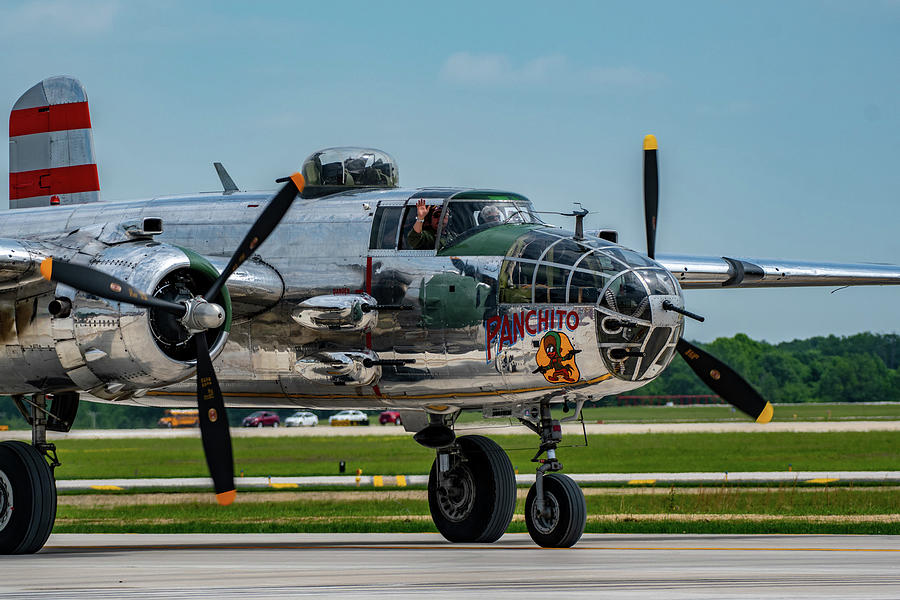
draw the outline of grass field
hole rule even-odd
[[[434,532],[424,489],[381,489],[376,490],[242,491],[233,507],[217,507],[211,493],[62,493],[54,533],[321,532]],[[893,486],[832,485],[817,487],[787,484],[765,488],[729,485],[705,487],[587,488],[588,532],[647,533],[804,533],[900,534],[900,488]],[[567,472],[601,472],[815,470],[896,470],[900,464],[900,432],[774,433],[712,433],[592,435],[589,447],[563,447],[558,452]],[[434,454],[406,437],[363,436],[355,437],[253,437],[233,439],[237,472],[249,476],[338,475],[338,461],[346,460],[348,474],[362,468],[364,475],[426,474]],[[56,472],[59,479],[130,477],[204,477],[207,473],[199,438],[62,440],[57,443],[63,465]],[[533,471],[534,435],[495,435],[520,473]],[[518,508],[509,531],[524,532],[522,488]],[[567,436],[567,443],[584,442],[575,436]]]
[[[687,405],[683,406],[622,406],[586,408],[582,411],[585,422],[621,423],[702,422],[747,422],[749,418],[731,407],[724,405]],[[900,420],[900,403],[878,404],[823,404],[809,403],[807,404],[775,405],[774,422],[803,421],[859,420]],[[481,412],[467,411],[461,415],[459,422],[464,423],[482,421]]]
[[[436,532],[431,521],[425,491],[405,490],[401,491],[281,492],[253,492],[241,494],[237,503],[227,508],[217,507],[209,494],[166,494],[61,496],[55,533],[178,533],[201,532],[232,533],[337,532]],[[845,533],[900,534],[900,516],[897,505],[897,488],[827,488],[816,490],[784,486],[768,489],[743,489],[726,487],[675,489],[587,489],[588,532],[769,533]],[[515,518],[509,531],[524,531],[524,489],[520,491]]]
[[[894,470],[900,468],[900,432],[870,432],[816,433],[711,433],[591,435],[588,447],[560,447],[559,456],[567,472],[578,473],[631,472],[839,470]],[[322,438],[258,437],[233,439],[236,473],[252,476],[338,475],[338,461],[346,460],[347,473],[355,473],[358,467],[365,475],[427,474],[433,460],[433,452],[418,445],[411,438],[388,436],[355,436]],[[196,438],[146,439],[59,440],[57,444],[62,465],[55,474],[61,479],[137,477],[200,477],[208,475],[200,441]],[[498,435],[492,437],[508,451],[514,466],[521,472],[531,472],[537,437],[532,435]],[[583,443],[583,438],[567,435],[567,443]]]

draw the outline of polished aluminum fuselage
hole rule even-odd
[[[480,303],[496,303],[497,278],[503,256],[467,256],[462,259],[414,251],[370,252],[368,248],[374,210],[380,200],[407,200],[414,192],[394,190],[353,194],[315,200],[297,199],[280,225],[257,253],[259,259],[276,270],[284,282],[284,294],[272,308],[243,322],[237,319],[215,364],[227,405],[238,406],[341,408],[393,407],[439,411],[497,403],[532,402],[540,397],[597,398],[646,384],[612,378],[600,358],[595,331],[595,311],[592,305],[564,306],[576,328],[565,330],[578,354],[579,380],[576,386],[552,383],[534,370],[536,335],[526,335],[504,349],[501,356],[489,356],[483,316],[450,325],[423,313],[427,284],[438,274],[472,280]],[[0,217],[0,237],[11,239],[51,239],[58,243],[62,233],[149,217],[161,217],[164,230],[155,241],[193,250],[221,266],[268,201],[269,194],[237,193],[229,195],[215,194],[11,211]],[[315,331],[291,318],[298,305],[312,296],[369,293],[381,304],[406,305],[410,310],[381,311],[371,331]],[[382,360],[404,361],[404,365],[382,367],[374,385],[315,383],[296,368],[304,357],[325,352],[367,352]],[[31,341],[30,353],[43,344],[48,367],[55,358],[49,347],[53,345],[50,318],[45,305],[56,295],[55,284],[34,282],[28,293],[41,289],[28,321],[18,320],[18,339]],[[124,398],[122,402],[160,406],[194,405],[195,384],[190,380],[162,389],[153,389],[139,397]],[[537,304],[498,308],[499,313],[510,312],[560,310],[560,306]],[[143,310],[109,304],[109,312]],[[31,390],[18,388],[1,392],[26,393]],[[537,314],[528,329],[538,330]],[[452,294],[439,303],[453,302]],[[25,377],[34,386],[35,376]],[[27,364],[40,367],[39,360]]]
[[[229,280],[228,288],[245,305],[237,311],[226,343],[222,343],[215,364],[227,405],[257,407],[366,408],[386,407],[448,411],[463,407],[530,405],[539,399],[594,399],[635,389],[659,374],[670,361],[684,319],[660,307],[665,300],[683,305],[677,283],[668,292],[647,291],[653,318],[638,326],[672,333],[655,342],[659,360],[624,377],[610,361],[608,351],[626,341],[608,333],[617,328],[602,297],[615,278],[634,269],[672,273],[684,288],[840,284],[900,284],[900,268],[882,265],[850,265],[701,257],[664,257],[660,264],[630,253],[607,277],[598,302],[578,302],[566,291],[568,302],[538,302],[536,294],[514,304],[500,302],[498,291],[507,250],[451,256],[430,251],[369,250],[373,218],[379,205],[408,205],[423,190],[390,190],[346,193],[314,200],[297,199],[283,221],[257,252],[250,268]],[[8,211],[0,216],[0,236],[7,259],[0,270],[0,337],[7,351],[0,359],[0,393],[39,393],[73,389],[88,390],[108,401],[158,406],[195,405],[195,385],[190,364],[173,365],[165,359],[136,360],[137,351],[151,351],[144,310],[80,294],[81,321],[53,320],[47,307],[56,295],[74,297],[74,291],[34,276],[41,255],[84,262],[101,256],[97,269],[126,269],[131,284],[147,289],[149,273],[166,263],[185,262],[177,248],[191,249],[220,270],[271,197],[264,193],[210,194]],[[329,306],[346,298],[373,298],[380,308],[365,318],[363,327],[313,328],[304,307]],[[536,368],[542,338],[555,329],[577,350],[577,381],[551,380]],[[148,217],[162,218],[163,232],[153,237],[166,251],[133,242],[121,231]],[[430,197],[449,197],[446,191],[425,193]],[[332,363],[345,370],[332,377]],[[378,364],[362,368],[364,359]],[[603,325],[604,313],[613,325]]]

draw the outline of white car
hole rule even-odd
[[[287,418],[284,422],[285,426],[290,427],[312,427],[318,425],[318,417],[313,413],[305,411],[297,411]]]
[[[369,425],[369,419],[367,415],[361,411],[357,410],[345,410],[329,417],[329,425]]]

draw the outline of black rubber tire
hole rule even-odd
[[[55,521],[57,502],[56,486],[49,466],[43,456],[31,445],[18,441],[8,441],[0,443],[0,469],[9,481],[13,492],[13,511],[10,519],[0,532],[0,554],[30,554],[39,551],[47,541]]]
[[[533,484],[526,497],[525,510],[525,520],[528,531],[533,540],[542,547],[559,548],[567,548],[576,544],[583,534],[586,522],[586,503],[584,495],[577,483],[568,476],[557,473],[551,473],[544,476],[543,483],[545,495],[554,505],[558,517],[549,522],[536,523],[536,514],[534,508],[536,494],[536,488]]]
[[[516,494],[515,474],[510,460],[501,447],[487,437],[473,435],[458,438],[457,442],[466,460],[450,470],[465,469],[474,487],[474,497],[470,511],[462,518],[453,520],[443,513],[438,495],[437,476],[437,459],[433,464],[429,477],[428,490],[429,507],[434,523],[441,534],[450,542],[463,543],[492,543],[499,539],[509,526],[515,510]]]

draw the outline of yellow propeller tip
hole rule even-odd
[[[233,503],[236,498],[236,489],[216,494],[216,499],[218,504],[222,506],[227,506]]]
[[[762,412],[756,420],[757,423],[764,424],[769,423],[773,417],[774,409],[771,403],[767,402]]]
[[[40,269],[41,274],[46,280],[51,280],[52,274],[52,258],[47,257],[41,262]]]
[[[657,150],[658,148],[657,141],[654,135],[649,134],[644,137],[643,146],[643,150]]]
[[[298,193],[302,191],[305,185],[305,180],[302,174],[298,172],[296,172],[290,176],[291,179],[294,183],[298,190]]]

